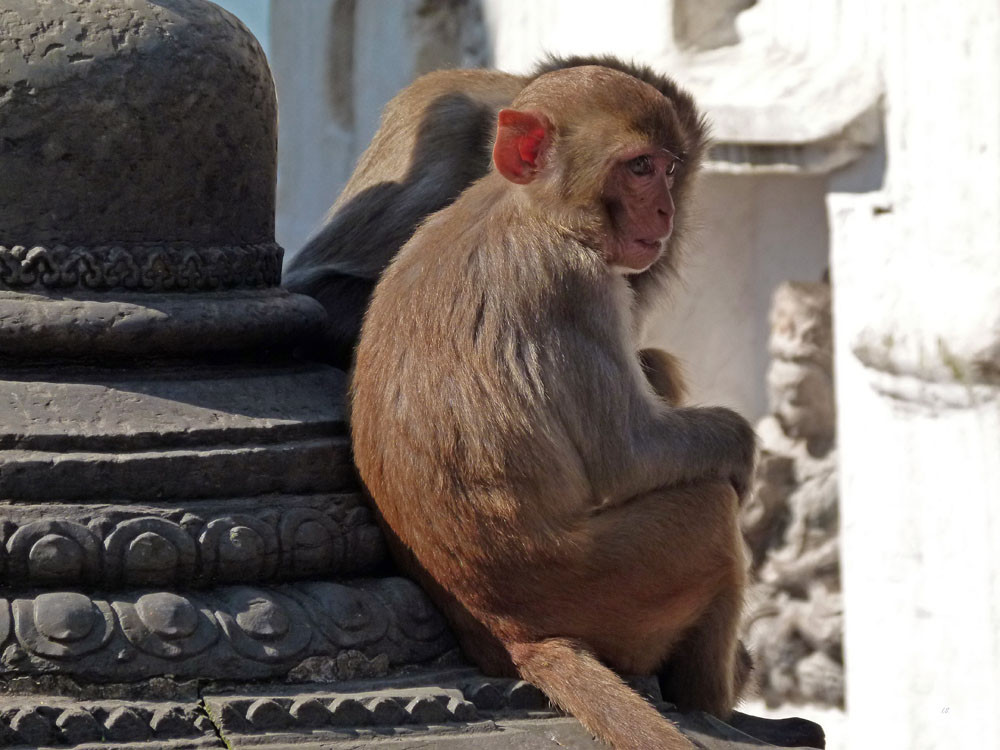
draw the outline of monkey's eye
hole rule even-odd
[[[654,169],[654,163],[652,158],[648,155],[643,155],[627,161],[626,165],[630,172],[638,176],[647,176],[653,173]]]
[[[675,159],[670,164],[666,170],[666,175],[671,175],[675,174],[677,169],[677,165],[679,160]]]

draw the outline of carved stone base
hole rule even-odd
[[[319,577],[372,574],[386,559],[383,539],[370,510],[360,492],[301,495],[272,494],[260,497],[161,503],[136,503],[124,505],[55,503],[20,505],[0,503],[0,584],[11,587],[28,585],[95,586],[107,589],[142,586],[204,587],[232,583],[263,583]]]
[[[87,595],[70,591],[53,591],[0,600],[0,661],[5,678],[25,674],[59,673],[97,682],[124,682],[162,675],[181,678],[250,679],[285,676],[308,659],[319,657],[334,658],[350,649],[387,666],[423,661],[439,656],[454,645],[444,621],[417,586],[404,578],[355,580],[350,583],[308,582],[269,587],[231,586],[195,592],[152,590]]]
[[[221,686],[205,685],[186,695],[154,700],[91,697],[74,700],[46,695],[5,696],[0,714],[0,748],[21,745],[71,745],[81,750],[100,747],[100,741],[147,750],[180,750],[184,748],[295,748],[334,750],[338,748],[444,748],[450,750],[607,750],[575,720],[556,712],[538,690],[524,681],[488,678],[469,667],[443,670],[414,670],[386,679],[303,685],[273,684],[231,690]],[[638,686],[697,746],[709,750],[746,750],[777,747],[769,742],[781,742],[782,747],[822,747],[822,730],[816,724],[798,719],[772,721],[737,715],[733,721],[752,724],[765,739],[758,739],[699,711],[682,714],[660,700],[654,681],[646,679]],[[818,744],[802,745],[797,742],[810,735]]]
[[[69,745],[80,748],[121,746],[125,743],[142,743],[131,747],[181,750],[185,748],[222,748],[215,726],[198,703],[157,702],[139,703],[128,701],[79,701],[54,697],[35,697],[27,699],[5,700],[0,713],[0,747]]]

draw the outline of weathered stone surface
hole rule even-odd
[[[253,702],[246,711],[246,718],[252,728],[259,732],[267,732],[282,729],[289,725],[295,720],[286,709],[273,700],[262,698]]]
[[[129,706],[119,706],[111,711],[105,720],[104,725],[108,739],[119,742],[135,742],[147,739],[151,734],[148,712],[140,708]]]
[[[319,726],[328,723],[330,715],[328,708],[316,697],[300,697],[293,701],[288,711],[296,725],[304,727]]]
[[[533,685],[523,680],[519,680],[512,683],[506,691],[506,705],[510,708],[516,710],[541,710],[549,707],[549,701],[541,691]]]
[[[386,655],[382,654],[369,658],[359,651],[349,648],[333,657],[318,656],[306,658],[287,674],[287,681],[298,683],[327,683],[385,676],[388,672],[390,664]]]
[[[488,678],[470,669],[412,673],[387,680],[346,682],[335,687],[305,686],[279,688],[260,687],[256,694],[208,691],[204,702],[209,715],[223,717],[219,732],[232,747],[302,747],[309,748],[410,747],[477,748],[603,748],[574,719],[561,717],[545,700],[525,702],[521,695],[527,685],[524,681]],[[732,726],[700,712],[681,714],[659,701],[658,693],[653,700],[701,749],[714,750],[771,747],[774,741],[791,748],[808,739],[814,747],[822,747],[822,729],[804,719],[770,720],[737,714]],[[478,708],[468,699],[490,685],[498,699],[488,709]],[[255,726],[253,718],[265,711],[276,718],[271,726]]]
[[[372,714],[362,702],[352,697],[337,697],[329,705],[330,716],[329,723],[336,727],[356,727],[370,725],[373,721]]]
[[[763,699],[771,706],[790,701],[842,706],[844,681],[842,649],[843,629],[838,543],[839,525],[834,402],[832,383],[832,333],[829,284],[785,283],[775,293],[771,317],[772,331],[770,346],[774,358],[768,377],[772,413],[757,424],[762,450],[752,499],[743,511],[743,529],[752,553],[756,578],[745,623],[745,638],[756,661],[756,673]]]
[[[405,705],[404,709],[410,721],[416,724],[430,725],[444,723],[455,717],[448,709],[448,704],[443,702],[432,696],[416,696]],[[457,706],[458,704],[456,700],[452,705]],[[455,699],[449,699],[450,703]]]
[[[7,396],[0,404],[4,418],[0,432],[0,498],[25,502],[130,500],[175,500],[274,493],[332,492],[356,486],[342,420],[343,374],[329,368],[287,366],[273,369],[221,370],[204,366],[181,370],[168,368],[125,373],[87,369],[55,374],[11,369],[0,371]]]
[[[149,689],[137,689],[134,699],[78,698],[52,694],[6,695],[0,713],[0,747],[25,745],[29,736],[54,745],[96,748],[96,742],[128,743],[137,750],[174,750],[215,747],[319,748],[360,747],[419,747],[486,748],[559,747],[549,744],[557,739],[567,748],[602,749],[574,719],[561,716],[548,705],[538,709],[514,705],[507,698],[490,711],[479,710],[465,698],[484,683],[493,686],[498,696],[510,696],[520,681],[486,677],[469,668],[443,670],[408,670],[389,679],[351,681],[334,686],[302,685],[254,685],[233,690],[210,686],[203,687],[204,697],[192,696],[182,700],[150,700]],[[650,699],[701,748],[716,750],[769,747],[773,740],[790,747],[798,746],[797,739],[823,737],[817,725],[799,719],[767,720],[736,713],[732,727],[702,713],[678,714],[669,705],[658,702],[658,693]]]
[[[20,741],[25,744],[33,746],[41,746],[53,744],[56,736],[55,728],[51,719],[41,707],[25,707],[18,710],[10,720],[9,725]]]
[[[19,359],[46,360],[58,355],[92,359],[98,353],[104,361],[127,360],[133,366],[135,357],[188,357],[211,352],[235,352],[250,349],[288,350],[308,338],[323,322],[325,313],[317,301],[279,289],[238,290],[208,294],[194,291],[181,294],[88,292],[30,292],[0,290],[0,365],[15,364]]]
[[[195,724],[196,717],[192,711],[186,710],[179,706],[160,706],[155,709],[150,720],[150,727],[157,737],[184,737],[198,735],[199,731]]]
[[[495,710],[501,708],[504,704],[505,697],[498,687],[492,682],[484,680],[480,682],[469,684],[465,690],[465,697],[474,704],[475,707],[486,710]]]
[[[269,70],[257,41],[239,22],[210,3],[193,0],[119,0],[92,4],[70,0],[8,0],[0,17],[0,130],[3,134],[0,177],[0,246],[45,247],[164,241],[211,245],[272,243],[276,153],[276,104]]]
[[[186,704],[157,702],[93,701],[76,702],[59,696],[39,696],[35,698],[9,697],[5,699],[5,710],[0,721],[0,747],[15,746],[83,746],[95,747],[100,743],[150,742],[137,746],[151,750],[165,749],[181,739],[189,741],[188,747],[211,747],[217,744],[214,725],[196,727],[194,722],[205,714],[195,702]]]
[[[202,590],[116,592],[111,595],[52,592],[0,601],[0,623],[8,623],[0,632],[1,664],[5,675],[61,673],[99,682],[126,681],[159,675],[228,679],[288,676],[310,656],[335,660],[342,654],[355,663],[359,656],[369,664],[397,665],[436,658],[455,645],[444,621],[415,584],[401,578],[359,579],[350,584],[308,582],[272,587],[231,586]]]
[[[408,711],[396,700],[385,696],[376,696],[365,703],[366,709],[370,712],[372,719],[372,724],[379,726],[396,726],[404,723],[409,717]]]
[[[273,494],[264,497],[163,503],[136,503],[128,505],[47,503],[31,504],[0,504],[0,574],[0,582],[13,586],[35,585],[45,587],[83,584],[103,587],[180,585],[200,587],[230,583],[262,583],[319,576],[365,575],[385,560],[384,542],[367,503],[359,493],[296,495]]]
[[[62,737],[67,744],[74,745],[89,742],[96,742],[102,738],[103,733],[100,725],[91,713],[82,709],[69,709],[62,712],[56,722],[56,726],[60,730]]]

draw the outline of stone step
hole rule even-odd
[[[73,747],[77,750],[94,750],[109,746],[139,750],[194,750],[202,748],[246,748],[316,750],[372,748],[474,750],[607,750],[607,746],[593,739],[577,720],[558,713],[534,687],[524,681],[486,677],[472,669],[416,670],[407,676],[326,684],[269,684],[229,689],[208,686],[117,686],[110,697],[74,698],[55,694],[6,695],[0,713],[0,747]],[[760,750],[777,747],[701,712],[679,713],[669,704],[654,701],[662,713],[702,750]],[[773,720],[743,717],[759,723],[780,746],[806,748],[794,742],[806,731],[821,739],[822,729],[801,719]]]

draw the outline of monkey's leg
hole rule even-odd
[[[447,618],[459,641],[463,653],[485,673],[492,676],[514,677],[518,674],[508,652],[500,640],[460,602],[458,598],[431,575],[416,557],[410,548],[403,544],[392,529],[382,523],[382,529],[391,553],[398,567],[407,575],[418,582]]]
[[[660,684],[664,697],[682,709],[701,709],[724,719],[729,717],[749,672],[747,661],[749,656],[739,641],[739,627],[744,605],[744,594],[747,581],[746,559],[735,503],[725,517],[716,542],[729,564],[722,573],[716,595],[694,625],[688,629],[673,649],[667,663],[660,671]],[[727,487],[721,500],[733,502],[732,494]]]
[[[738,629],[743,607],[742,587],[734,585],[714,599],[700,619],[673,649],[667,663],[660,671],[659,680],[664,699],[673,703],[683,710],[697,709],[706,711],[723,719],[728,719],[737,699],[735,680],[738,670]]]
[[[736,683],[745,667],[738,662],[738,629],[746,580],[746,566],[738,523],[736,493],[728,483],[714,481],[656,491],[592,517],[592,560],[605,571],[598,585],[591,585],[592,601],[583,608],[584,618],[600,604],[608,608],[600,616],[614,618],[613,638],[596,630],[593,643],[598,653],[622,671],[655,672],[667,656],[669,667],[661,681],[666,697],[683,708],[702,709],[724,718],[730,714],[736,699]]]
[[[734,677],[734,696],[737,702],[744,696],[746,692],[753,684],[751,680],[753,675],[754,665],[753,658],[743,642],[739,641],[737,649],[736,665]]]

